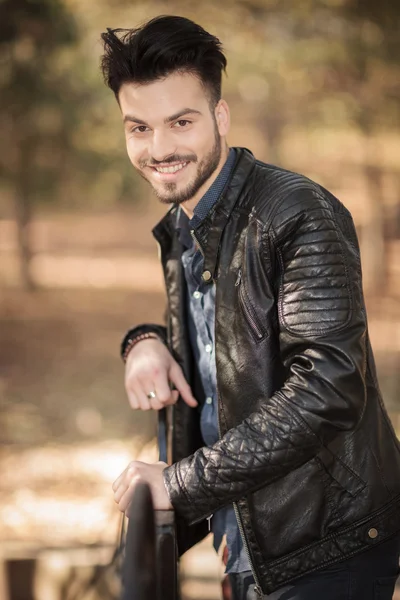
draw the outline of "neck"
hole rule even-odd
[[[222,169],[228,157],[229,152],[229,148],[227,144],[223,144],[221,154],[220,160],[217,167],[209,179],[206,181],[192,198],[186,201],[181,203],[182,209],[190,220],[193,216],[194,210],[200,200],[212,185],[218,176]]]

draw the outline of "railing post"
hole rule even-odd
[[[123,578],[123,589],[122,600],[178,600],[177,558],[174,511],[154,511],[150,488],[146,483],[139,483],[136,488],[129,510],[122,578]]]
[[[127,533],[126,538],[125,557],[123,571],[123,591],[122,600],[157,600],[156,561],[155,529],[153,504],[149,485],[142,483],[137,485],[134,496],[129,509]]]
[[[154,511],[150,488],[147,483],[139,483],[136,488],[129,510],[125,549],[125,557],[123,563],[123,589],[122,600],[179,600],[177,567],[178,563],[176,540],[174,511]],[[159,412],[159,421],[158,436],[160,456],[160,460],[167,462],[168,456],[168,439],[167,414],[165,408]]]
[[[156,535],[157,578],[158,600],[178,600],[178,579],[177,568],[178,560],[176,544],[174,511],[171,510],[167,511],[155,511]]]

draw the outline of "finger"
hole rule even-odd
[[[119,504],[119,502],[122,497],[129,487],[129,484],[125,481],[123,481],[115,491],[114,494],[114,499],[117,504]]]
[[[179,391],[175,390],[172,390],[171,393],[169,400],[165,403],[164,404],[165,408],[167,406],[175,405],[179,397]]]
[[[131,483],[128,487],[125,492],[120,499],[118,503],[118,507],[120,511],[125,512],[129,506],[132,501],[135,492],[136,486],[141,480],[140,477],[137,477],[133,479]]]
[[[157,394],[156,397],[151,399],[150,402],[150,404],[152,409],[158,411],[164,408],[164,404],[159,400]]]
[[[138,409],[139,405],[136,394],[136,389],[138,386],[136,379],[134,381],[131,377],[130,381],[127,376],[125,379],[125,388],[128,398],[130,404],[133,409]]]
[[[126,473],[126,470],[113,482],[112,487],[112,488],[114,492],[116,491],[123,480]]]
[[[172,395],[172,391],[169,384],[167,370],[162,373],[158,374],[154,376],[155,391],[158,399],[163,405],[167,405],[171,401]]]
[[[157,396],[157,395],[153,398],[148,398],[146,393],[146,398],[149,405],[149,409],[155,410],[157,411],[161,410],[164,406],[159,400]],[[153,388],[150,383],[145,389],[152,389],[152,391],[156,391],[154,389],[154,385],[153,383]]]
[[[133,392],[128,390],[127,392],[129,403],[132,408],[132,409],[136,410],[139,408],[139,404],[138,400],[136,396]]]
[[[113,491],[117,491],[116,490],[125,477],[129,468],[130,464],[113,483],[112,486]]]
[[[198,404],[196,400],[193,396],[190,387],[185,378],[181,369],[178,364],[174,362],[170,370],[169,374],[170,380],[174,383],[176,387],[183,399],[188,405],[195,408]]]
[[[142,387],[144,389],[137,389],[136,391],[136,395],[139,405],[139,409],[145,411],[150,410],[151,406],[150,405],[149,397],[148,399],[147,394],[148,393],[152,390],[148,389],[147,391],[147,387],[143,387],[143,384]]]
[[[146,397],[149,404],[150,408],[157,411],[161,410],[164,406],[164,405],[160,400],[158,395],[158,391],[155,382],[148,380],[144,384],[143,382],[142,386],[145,391],[146,391]],[[156,397],[148,399],[147,394],[151,391],[155,392],[155,396]]]
[[[132,461],[116,480],[114,482],[112,485],[112,488],[114,492],[114,497],[118,490],[127,489],[130,483],[134,478],[139,476],[138,467],[137,461]]]

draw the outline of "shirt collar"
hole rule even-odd
[[[189,231],[199,226],[200,224],[210,212],[218,200],[225,187],[234,166],[236,155],[235,149],[231,148],[226,161],[216,179],[202,197],[196,206],[193,212],[193,216],[190,220],[179,205],[176,217],[176,229],[179,239],[186,248],[192,247],[193,241]]]

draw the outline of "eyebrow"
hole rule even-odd
[[[188,108],[184,108],[176,113],[164,119],[164,123],[167,124],[172,122],[176,120],[185,115],[191,114],[195,114],[199,115],[203,114],[201,112],[195,109]],[[132,115],[126,115],[123,120],[124,123],[129,122],[133,122],[142,125],[148,125],[146,122]]]

